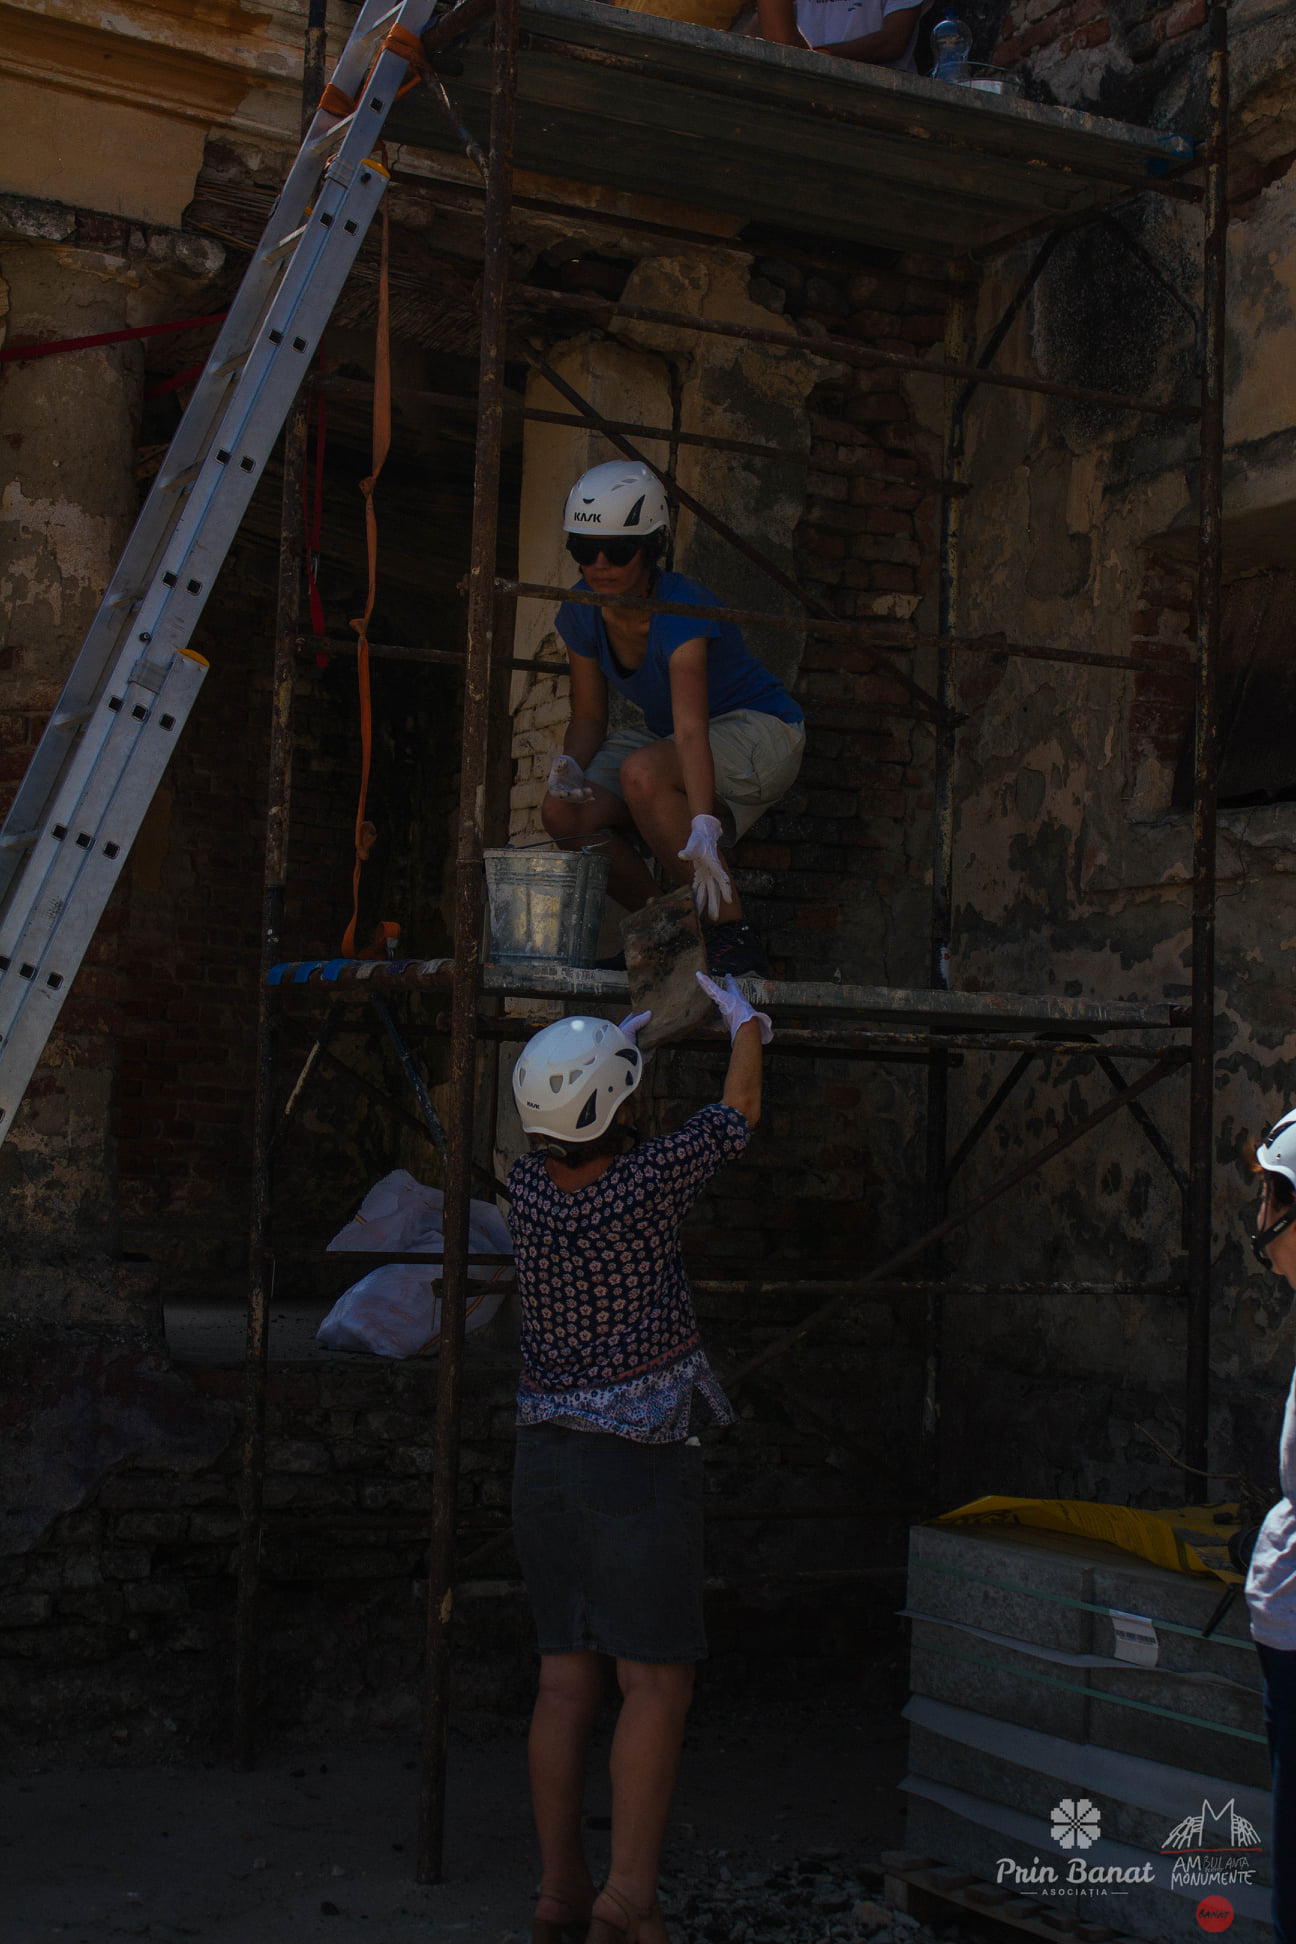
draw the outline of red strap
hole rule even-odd
[[[222,322],[229,313],[221,312],[206,316],[103,333],[65,340],[30,343],[10,343],[0,350],[0,362],[27,361],[99,346],[149,338],[165,334],[175,333]]]
[[[202,374],[206,367],[206,360],[166,379],[161,380],[145,389],[143,396],[147,400],[157,398],[196,381]]]
[[[376,598],[378,543],[374,490],[389,451],[391,427],[389,304],[389,214],[385,200],[382,209],[380,270],[373,409],[372,471],[359,488],[364,496],[368,563],[368,589],[364,614],[350,623],[359,636],[357,657],[361,742],[361,776],[355,824],[355,862],[353,872],[353,909],[341,946],[343,956],[354,956],[361,873],[377,834],[373,825],[365,820],[372,748],[372,728],[368,628]]]

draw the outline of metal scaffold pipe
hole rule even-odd
[[[274,1026],[268,972],[282,954],[282,930],[287,877],[292,763],[292,702],[301,583],[306,541],[303,490],[306,460],[309,389],[303,384],[292,407],[284,430],[281,520],[273,665],[261,932],[261,974],[258,983],[250,1229],[250,1262],[239,1496],[240,1527],[237,1564],[233,1746],[234,1767],[244,1771],[254,1766],[257,1712],[261,1522],[265,1458],[265,1401],[268,1355],[268,1315],[273,1269],[268,1257],[271,1153],[274,1136]],[[305,140],[324,84],[327,0],[310,0],[304,44],[301,131]]]
[[[1203,293],[1204,334],[1201,393],[1201,456],[1199,486],[1198,642],[1194,748],[1193,823],[1191,1045],[1188,1229],[1189,1289],[1185,1415],[1185,1454],[1188,1465],[1204,1470],[1208,1464],[1215,1010],[1216,850],[1219,740],[1218,681],[1222,532],[1223,426],[1228,207],[1227,200],[1229,89],[1227,7],[1216,0],[1208,15],[1208,77],[1209,105]]]
[[[487,173],[477,431],[463,708],[462,757],[456,844],[455,962],[452,995],[447,1167],[444,1212],[445,1257],[434,1448],[433,1509],[428,1582],[426,1685],[417,1839],[417,1880],[426,1883],[441,1880],[443,1863],[457,1480],[467,1282],[482,894],[482,845],[491,687],[491,655],[496,613],[496,564],[505,392],[509,232],[517,87],[518,0],[496,0],[494,24],[491,124]]]
[[[949,493],[941,501],[936,695],[943,717],[935,732],[932,822],[932,899],[928,984],[934,991],[949,988],[953,893],[953,775],[956,749],[950,640],[958,626],[961,499]],[[924,1317],[924,1375],[919,1467],[921,1497],[935,1506],[939,1496],[940,1371],[943,1329],[943,1298],[939,1291],[928,1295]],[[933,1228],[944,1219],[948,1209],[947,1182],[949,1059],[937,1054],[928,1066],[925,1121],[926,1223]],[[968,363],[975,325],[977,284],[965,273],[947,307],[944,345],[947,363]],[[946,477],[961,481],[967,386],[946,378],[943,471]]]

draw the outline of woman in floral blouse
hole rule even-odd
[[[741,1154],[760,1115],[762,1046],[771,1036],[768,1018],[751,1010],[732,978],[718,987],[699,974],[731,1030],[731,1056],[721,1101],[694,1114],[677,1133],[635,1144],[625,1108],[644,1070],[634,1036],[648,1014],[614,1025],[594,1018],[561,1020],[534,1037],[517,1063],[513,1089],[534,1151],[517,1162],[508,1177],[523,1333],[513,1517],[516,1543],[536,1622],[542,1670],[529,1744],[532,1796],[542,1855],[541,1887],[532,1944],[667,1944],[656,1888],[661,1846],[677,1772],[696,1663],[706,1652],[702,1612],[702,1452],[696,1432],[734,1416],[702,1349],[678,1238],[681,1221],[719,1166]],[[614,1659],[623,1701],[611,1749],[612,1849],[608,1881],[597,1898],[580,1836],[587,1741],[604,1687],[605,1657]]]

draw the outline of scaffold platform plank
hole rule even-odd
[[[1173,1005],[1084,997],[944,991],[866,986],[846,983],[767,980],[748,976],[739,981],[749,999],[777,1017],[808,1014],[839,1021],[849,1018],[937,1031],[1082,1035],[1123,1030],[1169,1030],[1188,1026],[1187,1009]],[[449,991],[453,968],[452,959],[379,961],[339,960],[288,961],[273,968],[269,983],[281,989],[302,989],[315,998],[355,998],[401,990]],[[482,969],[482,994],[497,998],[567,1000],[595,1006],[614,1006],[628,1002],[627,974],[538,961],[534,964],[485,964]]]
[[[1067,218],[1160,183],[1193,160],[1193,144],[1180,136],[860,63],[851,63],[587,0],[523,0],[516,156],[520,166],[548,175],[657,196],[671,182],[688,203],[766,224],[801,226],[812,209],[818,230],[885,247],[949,256],[987,245],[1036,221]],[[464,73],[448,85],[457,112],[479,143],[487,138],[491,58],[484,44],[456,48]],[[426,149],[458,149],[458,137],[430,95],[417,90],[395,107],[387,127],[397,140]]]

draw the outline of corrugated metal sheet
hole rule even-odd
[[[672,199],[760,222],[840,235],[867,244],[946,255],[981,247],[1041,219],[1062,218],[1108,202],[1191,161],[1192,143],[1176,136],[686,25],[588,0],[524,0],[516,162],[525,169]],[[484,143],[489,125],[489,54],[480,42],[460,51],[465,72],[446,86],[468,127]],[[436,104],[420,89],[406,96],[387,124],[394,138],[437,150],[457,146]],[[1076,168],[1110,173],[1111,182],[1068,172]],[[585,54],[585,58],[533,44],[536,38]]]

